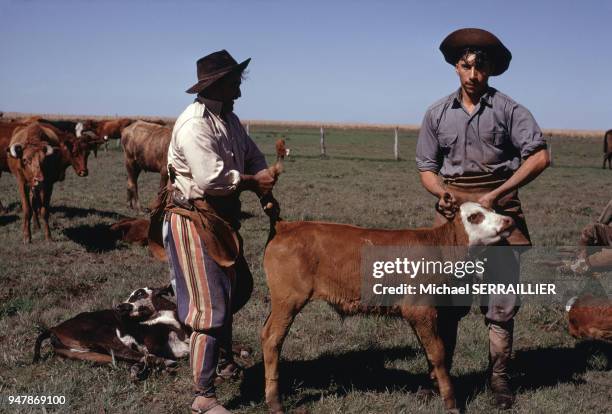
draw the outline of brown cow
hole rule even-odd
[[[135,243],[143,246],[148,244],[148,240],[150,221],[147,219],[127,218],[119,221],[111,225],[109,229],[117,239],[129,243]]]
[[[19,122],[10,122],[4,123],[0,123],[0,178],[3,172],[10,172],[8,165],[8,152],[10,141],[14,131],[19,127],[25,126],[26,124]],[[0,215],[6,211],[0,200]]]
[[[608,161],[609,169],[612,169],[612,130],[608,130],[605,134],[604,136],[603,149],[604,155],[602,168],[606,169],[605,168],[606,161],[607,163]]]
[[[66,168],[71,164],[78,175],[83,177],[88,175],[87,166],[87,154],[74,135],[67,134],[47,124],[33,123],[26,126],[18,127],[14,130],[8,150],[10,154],[7,158],[8,169],[16,178],[22,205],[23,215],[23,234],[24,242],[31,242],[30,220],[34,211],[35,224],[38,225],[40,217],[43,221],[46,241],[51,239],[48,221],[50,200],[54,182],[64,180]]]
[[[98,138],[104,140],[107,144],[110,139],[114,139],[119,140],[121,137],[122,131],[128,126],[135,121],[131,119],[115,119],[117,120],[93,121],[87,121],[94,125],[93,128]]]
[[[137,180],[141,171],[158,172],[161,174],[160,183],[160,188],[164,187],[168,181],[167,160],[167,154],[172,132],[170,128],[143,121],[137,121],[123,130],[121,140],[125,155],[125,164],[128,176],[127,185],[127,198],[128,206],[140,211]]]
[[[271,311],[266,321],[261,334],[265,373],[265,397],[271,411],[282,412],[279,393],[279,360],[282,344],[295,317],[308,302],[314,299],[327,301],[341,314],[374,313],[403,317],[410,323],[426,352],[426,356],[432,368],[431,378],[436,379],[447,410],[456,411],[456,403],[449,374],[456,338],[458,321],[465,309],[447,312],[432,305],[418,305],[402,303],[388,307],[372,307],[361,302],[361,250],[366,245],[415,247],[428,246],[441,258],[449,257],[447,250],[435,246],[473,246],[494,244],[509,234],[508,230],[513,224],[512,219],[495,213],[475,203],[463,203],[454,219],[439,227],[413,230],[380,230],[333,223],[313,222],[277,222],[275,226],[276,233],[267,246],[264,257],[264,267],[271,298]]]
[[[569,332],[573,337],[580,339],[585,339],[598,340],[612,343],[612,301],[606,297],[599,297],[588,294],[586,295],[572,298],[565,307],[568,312]]]

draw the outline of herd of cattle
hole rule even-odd
[[[161,122],[147,122],[139,120],[121,119],[99,121],[87,120],[77,122],[50,120],[34,117],[22,119],[0,119],[0,172],[10,172],[16,179],[22,207],[23,220],[22,229],[24,242],[31,242],[31,222],[33,217],[36,228],[42,223],[46,241],[51,239],[48,221],[50,201],[54,183],[64,180],[66,170],[70,165],[80,178],[88,175],[87,160],[91,152],[97,155],[98,147],[112,139],[120,139],[125,153],[125,162],[128,178],[127,190],[129,207],[140,209],[137,186],[137,180],[141,171],[161,172],[161,186],[167,182],[166,159],[172,129]],[[5,211],[0,199],[0,212]]]
[[[474,203],[466,203],[458,207],[459,214],[446,225],[431,229],[405,230],[374,230],[332,223],[308,222],[287,222],[271,216],[271,231],[263,262],[270,294],[271,311],[262,331],[262,348],[264,360],[266,401],[272,411],[282,412],[279,389],[279,360],[283,341],[296,315],[311,299],[325,300],[343,314],[375,313],[401,317],[409,321],[425,350],[431,370],[431,378],[435,378],[447,410],[456,410],[456,402],[449,372],[459,319],[431,306],[400,305],[387,308],[364,306],[360,299],[359,254],[363,240],[379,245],[412,245],[444,246],[458,243],[463,246],[490,244],[498,240],[512,224],[511,219],[501,216]],[[141,171],[160,172],[160,186],[166,185],[168,178],[166,159],[172,129],[162,123],[123,119],[103,121],[54,121],[38,118],[10,120],[0,118],[0,170],[12,173],[16,179],[23,209],[23,241],[31,242],[30,223],[33,217],[37,226],[42,222],[46,240],[51,240],[48,221],[53,184],[64,179],[67,167],[72,166],[78,176],[88,176],[87,160],[90,152],[97,154],[98,147],[111,139],[121,139],[127,172],[127,201],[131,208],[140,210],[137,180]],[[111,362],[115,358],[134,363],[135,377],[148,367],[172,367],[176,359],[188,355],[188,333],[177,318],[175,305],[163,297],[169,290],[144,288],[134,291],[128,300],[111,310],[84,313],[42,333],[36,342],[35,359],[39,358],[41,342],[50,337],[55,353],[69,358]],[[570,312],[570,333],[577,337],[593,337],[593,324],[605,319],[603,340],[610,341],[611,307],[608,302],[588,305],[585,298],[572,305]],[[110,227],[130,241],[146,242],[149,232],[149,220],[126,219]],[[605,161],[612,160],[612,129],[604,138]],[[441,248],[440,258],[447,257]]]

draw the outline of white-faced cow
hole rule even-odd
[[[138,121],[125,128],[122,133],[121,141],[124,151],[126,168],[128,177],[127,184],[127,197],[128,207],[140,210],[137,179],[141,171],[154,172],[158,172],[161,174],[160,181],[160,188],[166,185],[168,179],[167,162],[167,154],[172,132],[170,128],[143,121]]]

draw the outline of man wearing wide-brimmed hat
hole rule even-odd
[[[223,50],[207,55],[197,61],[198,82],[186,91],[198,96],[176,120],[168,152],[168,169],[172,186],[164,197],[166,214],[163,228],[164,244],[175,284],[179,319],[194,330],[190,340],[190,361],[196,392],[191,411],[212,414],[229,413],[217,402],[214,385],[215,375],[229,376],[237,371],[231,357],[232,313],[244,305],[252,290],[252,277],[243,255],[241,239],[238,233],[241,207],[239,197],[242,190],[250,190],[261,196],[269,193],[276,180],[269,171],[263,155],[248,135],[233,111],[233,101],[241,96],[240,86],[244,71],[251,59],[238,64],[227,51]],[[226,366],[218,366],[220,348],[226,351]]]
[[[437,198],[435,224],[441,224],[454,215],[453,203],[443,198],[444,192],[451,192],[456,202],[475,201],[515,219],[515,227],[504,243],[508,246],[530,246],[531,242],[518,195],[518,189],[538,176],[550,164],[543,134],[530,112],[512,99],[488,85],[488,77],[500,75],[508,69],[512,56],[510,52],[495,35],[483,29],[467,28],[454,31],[443,40],[440,49],[446,61],[454,66],[460,81],[460,88],[429,107],[422,122],[417,145],[416,160],[423,186]],[[508,377],[508,363],[511,355],[514,320],[520,302],[517,295],[490,295],[480,303],[489,332],[490,384],[499,408],[510,408],[514,400]],[[485,278],[486,283],[515,283],[519,281],[520,253],[517,247],[495,248],[489,253]]]

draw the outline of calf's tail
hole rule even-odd
[[[34,349],[33,363],[37,363],[40,359],[40,350],[42,342],[47,339],[51,337],[51,331],[46,329],[37,337]]]

